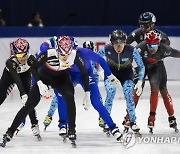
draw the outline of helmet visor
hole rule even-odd
[[[145,45],[149,48],[158,48],[158,44],[147,44]]]
[[[125,43],[125,40],[121,40],[120,39],[116,40],[112,40],[112,44],[114,45],[123,44]]]
[[[21,52],[23,53],[19,53],[15,54],[17,58],[21,58],[27,55],[27,52]]]

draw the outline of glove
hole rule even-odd
[[[119,85],[121,85],[119,80],[112,74],[108,76],[107,77],[110,83],[116,87],[117,88],[121,86]]]
[[[51,94],[49,93],[47,85],[45,85],[40,79],[37,83],[38,87],[39,87],[39,91],[41,95],[48,98],[49,97],[51,97],[49,95]]]
[[[48,95],[47,93],[44,97],[43,95],[43,98],[48,99],[50,99],[52,96],[52,92],[51,94],[50,90],[48,90]]]
[[[27,101],[28,97],[28,96],[29,95],[25,94],[21,96],[22,104],[24,107]]]
[[[88,91],[84,93],[86,94],[85,95],[83,101],[83,106],[85,110],[88,110],[89,109],[91,104],[90,97],[90,92]]]
[[[98,74],[101,79],[104,80],[104,71],[99,71]]]
[[[48,99],[50,99],[53,95],[53,91],[52,93],[53,88],[52,87],[48,85],[48,93],[45,97],[44,95],[43,98]]]
[[[136,91],[136,95],[139,96],[142,94],[142,80],[138,80],[137,84],[134,86],[134,88]]]

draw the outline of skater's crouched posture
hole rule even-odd
[[[30,63],[35,57],[29,53],[29,43],[24,39],[18,38],[10,44],[11,50],[10,48],[11,52],[12,55],[8,58],[6,62],[6,66],[4,69],[0,82],[0,105],[4,102],[7,96],[12,90],[12,89],[14,86],[14,84],[16,84],[18,88],[22,102],[23,105],[25,105],[28,98],[28,94],[31,87],[31,74]],[[39,130],[38,121],[36,117],[36,112],[34,108],[33,107],[30,113],[29,111],[29,116],[31,121],[33,134],[35,135],[39,135],[40,131]],[[22,118],[21,122],[24,121]]]
[[[108,64],[113,75],[120,81],[123,88],[123,92],[126,100],[127,108],[130,118],[130,126],[132,130],[136,133],[139,133],[139,129],[136,123],[135,107],[133,99],[132,94],[134,87],[133,77],[132,62],[134,59],[137,64],[139,68],[139,79],[136,85],[135,86],[136,92],[139,96],[140,95],[142,91],[142,81],[144,77],[145,68],[142,60],[137,49],[130,45],[126,44],[126,40],[127,36],[125,32],[121,30],[114,30],[110,35],[110,39],[111,43],[106,45],[99,50],[98,52],[101,56],[105,58]],[[106,75],[105,77],[105,81],[107,79]],[[108,105],[105,106],[108,108]],[[111,105],[111,104],[112,103],[108,104]]]
[[[34,73],[34,77],[36,82],[32,87],[29,93],[27,101],[24,107],[19,111],[14,120],[10,128],[9,127],[3,138],[4,146],[6,142],[11,140],[15,131],[27,114],[31,112],[34,107],[39,103],[40,99],[40,94],[47,96],[48,94],[48,87],[45,85],[50,85],[51,87],[56,88],[61,95],[62,95],[66,102],[67,108],[67,113],[69,125],[68,134],[70,140],[76,140],[75,121],[76,115],[76,111],[74,99],[74,88],[70,79],[68,68],[75,64],[77,65],[82,75],[84,85],[84,89],[85,93],[89,93],[89,77],[87,72],[84,66],[84,63],[76,51],[77,50],[72,49],[73,43],[70,36],[62,36],[57,39],[57,45],[56,49],[50,49],[44,52],[40,53],[38,61],[34,60],[30,61],[31,67]],[[86,104],[91,98],[84,98]],[[36,71],[38,68],[38,72]],[[84,96],[87,97],[87,95]]]
[[[89,75],[90,83],[90,94],[91,102],[93,106],[99,113],[107,124],[109,126],[110,130],[117,140],[121,140],[120,139],[122,135],[119,131],[118,127],[116,125],[113,121],[108,112],[105,108],[101,102],[99,90],[93,74],[93,72],[91,64],[92,61],[95,62],[99,63],[102,68],[103,68],[105,73],[107,76],[109,81],[113,84],[119,87],[120,83],[114,76],[113,76],[107,64],[103,58],[91,50],[86,48],[84,48],[76,47],[77,51],[83,60],[84,62]],[[54,104],[58,103],[59,121],[59,129],[60,127],[59,135],[63,137],[63,138],[66,137],[67,131],[67,125],[68,123],[66,111],[66,104],[64,100],[61,95],[60,96],[56,90],[55,89],[55,93],[57,97],[57,99],[55,96],[52,102],[51,107],[48,113],[51,115],[54,114],[56,108]],[[72,83],[73,83],[75,87],[77,84],[81,84],[82,88],[84,88],[82,77],[80,71],[78,70],[76,65],[75,65],[69,69],[71,77]],[[48,47],[46,42],[45,42],[41,45],[41,49],[48,48],[50,48],[54,45],[49,44]],[[51,118],[46,118],[45,123],[44,121],[45,126],[51,122]],[[89,105],[91,104],[83,104],[84,108],[84,109],[88,110],[90,106]],[[88,46],[93,46],[93,42],[91,41],[87,41],[86,44]],[[48,117],[50,117],[49,114]]]

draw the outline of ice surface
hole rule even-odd
[[[43,131],[43,122],[44,118],[47,113],[51,100],[42,99],[36,108],[42,137],[42,141],[38,141],[32,134],[29,118],[27,118],[27,122],[24,128],[20,131],[18,135],[13,138],[11,142],[9,142],[5,148],[0,148],[0,154],[57,154],[55,153],[62,154],[107,154],[142,154],[180,154],[180,142],[166,143],[140,143],[138,138],[134,146],[128,149],[124,148],[121,144],[117,142],[113,136],[108,137],[103,133],[101,128],[98,125],[98,113],[94,110],[92,106],[88,112],[84,110],[82,105],[83,91],[79,85],[76,89],[76,93],[75,95],[77,107],[77,129],[77,148],[72,148],[69,141],[65,143],[63,142],[61,137],[58,136],[58,117],[57,110],[53,118],[52,124],[48,127],[46,132]],[[174,133],[173,129],[170,129],[168,125],[168,116],[162,100],[159,96],[159,103],[157,111],[157,115],[156,126],[154,129],[154,135],[149,135],[147,125],[147,120],[149,112],[149,85],[147,82],[144,92],[136,110],[137,118],[137,123],[141,130],[143,137],[151,137],[155,136],[164,137],[176,137],[176,139],[180,138],[179,133]],[[21,106],[21,102],[17,90],[14,90],[13,92],[7,99],[0,107],[0,141],[3,134],[11,124],[14,117],[17,112]],[[122,90],[117,90],[116,96],[112,110],[112,117],[114,121],[120,128],[121,131],[123,128],[122,124],[123,118],[126,112],[125,111],[126,104],[123,98]],[[177,119],[177,123],[180,124],[180,81],[169,81],[168,83],[169,91],[172,97],[174,105],[175,111],[175,115]],[[102,83],[100,83],[100,87],[102,94],[103,98],[105,98],[105,91]]]

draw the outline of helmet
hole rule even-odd
[[[71,36],[70,38],[73,44],[73,47],[71,48],[76,49],[78,46],[78,44],[74,37]]]
[[[127,34],[123,31],[121,30],[113,30],[111,34],[110,35],[110,40],[112,44],[116,44],[123,43],[125,42],[127,38]]]
[[[150,12],[146,12],[142,13],[139,17],[139,24],[142,25],[149,25],[156,22],[156,18],[154,14]]]
[[[60,36],[57,40],[57,49],[60,53],[62,55],[69,55],[71,53],[73,46],[73,42],[70,36]]]
[[[155,30],[153,30],[149,31],[149,32],[145,34],[145,36],[144,40],[145,40],[147,44],[159,44],[161,40],[161,33]]]
[[[27,41],[27,40],[20,38],[18,38],[18,39],[14,41],[11,43],[10,42],[10,46],[12,54],[14,54],[19,57],[23,57],[25,55],[29,52],[29,47],[30,49],[29,44]]]
[[[85,41],[83,44],[83,48],[88,48],[92,50],[93,52],[95,47],[95,46],[93,42],[91,41]]]

